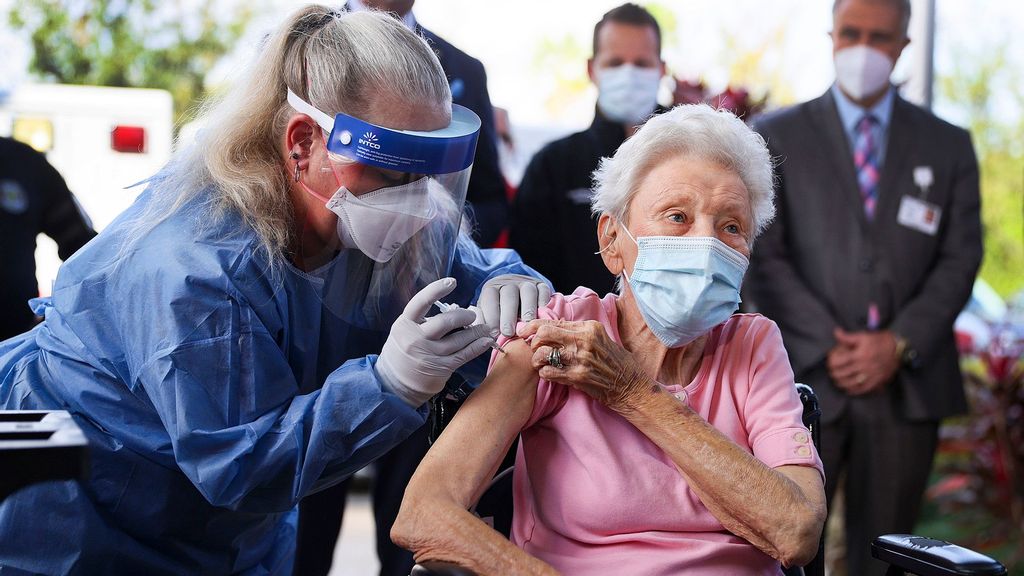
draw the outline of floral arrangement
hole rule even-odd
[[[746,88],[729,86],[721,92],[716,94],[711,92],[702,81],[694,82],[675,78],[675,88],[673,92],[673,105],[683,104],[706,103],[717,109],[726,109],[745,121],[749,123],[752,118],[764,110],[767,100],[767,95],[763,95],[760,99],[754,99]]]
[[[1024,326],[1006,323],[993,326],[992,338],[979,350],[969,338],[958,337],[965,380],[965,387],[970,405],[970,415],[943,424],[935,469],[938,481],[929,488],[928,497],[968,541],[964,543],[981,551],[999,549],[1000,559],[1008,567],[1024,564],[1024,425]]]

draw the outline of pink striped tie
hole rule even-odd
[[[873,133],[873,128],[878,122],[871,114],[862,117],[857,124],[857,134],[855,142],[854,161],[857,173],[859,187],[864,205],[865,215],[870,222],[874,216],[878,194],[878,184],[880,177],[878,166],[878,153]]]

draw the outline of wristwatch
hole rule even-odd
[[[918,363],[918,353],[915,349],[911,347],[907,339],[896,333],[893,333],[895,340],[895,355],[901,366],[906,368],[913,369],[917,367]]]

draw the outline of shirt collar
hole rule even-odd
[[[400,20],[406,27],[416,33],[417,22],[411,9],[410,11],[400,18]],[[354,12],[369,10],[362,0],[348,0],[347,3],[349,9]]]
[[[869,109],[865,109],[852,101],[839,89],[838,84],[834,83],[830,89],[833,95],[842,124],[847,134],[856,134],[856,125],[865,114],[871,114],[877,121],[882,133],[887,133],[891,118],[894,98],[894,87],[890,85],[881,99]]]

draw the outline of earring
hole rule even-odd
[[[294,180],[295,182],[299,182],[300,176],[300,167],[297,161],[295,165]]]

